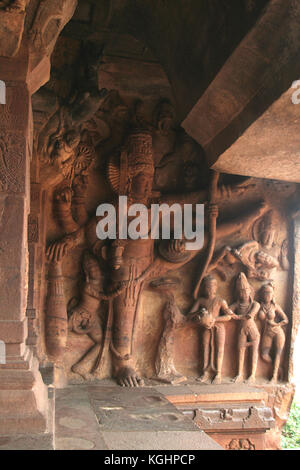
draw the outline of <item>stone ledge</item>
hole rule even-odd
[[[160,386],[155,388],[163,394],[172,404],[176,406],[180,405],[212,403],[239,403],[243,402],[260,403],[267,400],[268,396],[267,392],[259,388],[242,385],[237,386],[229,384],[219,385],[198,385],[190,385],[174,386]]]

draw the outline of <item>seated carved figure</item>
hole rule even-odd
[[[197,299],[189,314],[204,328],[203,334],[204,362],[203,374],[199,380],[206,381],[210,378],[210,371],[214,372],[213,384],[217,384],[221,383],[222,377],[222,367],[224,354],[225,336],[225,328],[224,323],[232,319],[233,313],[228,306],[226,301],[217,295],[218,284],[216,279],[210,275],[203,279],[204,296]]]
[[[258,318],[265,322],[262,336],[261,347],[261,355],[263,360],[269,363],[273,362],[270,352],[273,344],[275,345],[275,352],[274,367],[271,382],[277,383],[281,355],[285,344],[285,334],[282,327],[288,324],[288,318],[279,305],[274,301],[274,289],[273,285],[269,283],[261,287],[261,305]]]
[[[243,381],[243,372],[246,348],[248,347],[252,348],[252,357],[251,374],[247,381],[249,383],[255,382],[258,357],[258,350],[260,338],[260,334],[255,322],[255,320],[260,308],[260,304],[253,300],[251,293],[252,289],[244,273],[240,273],[236,281],[236,289],[237,301],[229,307],[235,314],[232,318],[240,322],[238,337],[238,352],[239,356],[238,361],[238,374],[233,381],[238,382]]]

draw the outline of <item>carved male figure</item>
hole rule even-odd
[[[210,275],[203,279],[202,285],[203,287],[203,296],[197,299],[192,308],[189,315],[194,316],[199,313],[201,308],[207,310],[198,317],[200,325],[202,325],[204,329],[202,338],[204,351],[204,361],[203,374],[199,380],[204,382],[209,379],[211,370],[215,373],[213,380],[214,385],[221,383],[222,377],[222,367],[224,355],[225,335],[225,328],[224,323],[230,320],[234,314],[230,309],[226,301],[217,295],[218,284],[216,279]],[[202,321],[208,315],[202,315],[207,312],[210,316],[212,321],[206,322]]]
[[[248,346],[252,351],[251,356],[252,360],[251,369],[251,373],[247,381],[249,383],[255,382],[256,371],[258,359],[258,351],[260,338],[260,334],[256,325],[255,320],[260,308],[260,304],[252,299],[252,289],[244,273],[240,273],[236,280],[236,291],[237,301],[229,307],[235,314],[232,318],[239,321],[238,346],[238,374],[234,380],[236,383],[243,381],[243,373],[246,350]]]
[[[154,240],[150,238],[146,239],[120,239],[119,234],[120,227],[117,227],[117,241],[106,243],[109,254],[110,270],[108,283],[112,291],[116,291],[121,284],[126,287],[113,301],[113,333],[110,344],[110,350],[113,358],[114,374],[119,384],[125,386],[138,386],[144,383],[136,368],[136,360],[134,352],[134,338],[136,321],[143,284],[147,276],[160,276],[168,271],[176,269],[193,257],[198,252],[189,252],[190,256],[182,257],[182,245],[175,243],[175,256],[178,250],[178,259],[172,255],[172,263],[165,257],[159,256],[154,259]],[[141,203],[147,206],[153,201],[152,189],[154,173],[154,168],[151,133],[143,131],[133,131],[128,138],[127,143],[118,159],[108,165],[108,178],[117,199],[113,202],[118,210],[118,195],[124,195],[128,196],[128,204]],[[86,225],[80,226],[77,222],[77,229],[49,247],[48,252],[49,258],[61,259],[71,249],[85,240],[100,263],[102,257],[104,241],[97,239],[96,228],[99,218],[93,217]],[[261,204],[237,220],[231,220],[221,223],[217,230],[217,239],[228,235],[248,226],[266,211],[265,205]],[[163,197],[159,197],[159,202],[165,202],[171,204],[175,202],[181,204],[203,202],[207,195],[206,191]],[[212,206],[209,210],[217,216],[216,210]]]
[[[261,287],[261,306],[259,311],[258,318],[265,322],[262,336],[261,347],[261,351],[262,359],[268,363],[272,363],[273,361],[270,353],[273,343],[275,346],[275,352],[274,367],[271,382],[277,383],[281,355],[285,344],[285,334],[282,327],[288,324],[288,318],[279,305],[274,301],[274,289],[273,285],[269,283]]]

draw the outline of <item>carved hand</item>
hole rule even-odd
[[[76,240],[74,236],[72,235],[68,235],[62,239],[51,244],[49,246],[47,249],[46,254],[47,257],[50,262],[60,262],[67,253],[75,244]]]
[[[241,317],[238,315],[234,314],[230,316],[232,317],[231,318],[234,320],[241,320]]]

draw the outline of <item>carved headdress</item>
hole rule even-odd
[[[151,132],[140,130],[131,133],[128,138],[126,145],[121,154],[112,156],[109,160],[107,170],[107,177],[114,192],[119,195],[126,195],[129,197],[134,196],[135,189],[133,183],[135,178],[141,175],[147,180],[147,182],[143,196],[145,199],[151,196],[154,172],[154,166],[152,144],[152,137]]]
[[[236,295],[239,296],[241,290],[245,290],[245,289],[249,290],[251,299],[253,295],[253,290],[251,285],[250,285],[246,276],[242,271],[237,277],[236,279],[235,288]]]

